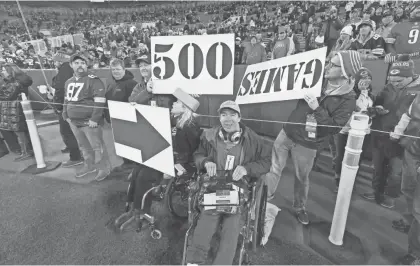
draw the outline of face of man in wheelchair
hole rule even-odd
[[[226,132],[230,133],[239,131],[240,129],[239,123],[241,119],[239,114],[235,111],[231,109],[225,108],[220,111],[220,119],[221,125]]]

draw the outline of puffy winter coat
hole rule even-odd
[[[21,98],[20,94],[24,93],[28,96],[28,87],[32,84],[32,80],[27,74],[21,74],[12,79],[6,80],[0,86],[0,129],[18,132],[27,130],[27,127],[25,118],[20,102]]]

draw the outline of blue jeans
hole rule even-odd
[[[276,138],[272,151],[272,163],[269,174],[268,172],[265,177],[268,188],[268,198],[269,200],[273,199],[284,168],[285,168],[290,151],[294,168],[295,179],[294,182],[294,201],[293,205],[296,211],[305,210],[309,189],[309,175],[313,166],[314,160],[316,156],[317,150],[307,148],[301,145],[295,143],[289,138],[287,136],[283,129]]]
[[[405,150],[404,155],[402,171],[402,176],[401,191],[405,197],[407,203],[408,217],[408,223],[411,219],[411,225],[410,230],[408,233],[408,253],[420,258],[420,179],[417,170],[420,164],[420,159]]]
[[[71,123],[70,124],[71,128],[78,143],[80,150],[81,151],[86,164],[89,166],[97,166],[101,170],[111,169],[111,167],[107,150],[105,144],[104,144],[102,128],[101,125],[95,128],[91,128],[87,126],[82,127],[78,127]]]
[[[190,263],[202,265],[206,263],[206,261],[212,238],[221,224],[222,226],[220,237],[220,243],[216,257],[213,262],[213,265],[232,265],[237,247],[238,239],[241,229],[241,214],[239,213],[231,215],[223,214],[213,214],[202,210],[196,226],[194,230],[191,244],[187,250],[187,263]]]

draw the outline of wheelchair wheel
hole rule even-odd
[[[258,190],[256,194],[255,205],[255,214],[254,229],[252,233],[252,250],[255,252],[258,246],[260,246],[264,234],[265,218],[266,214],[267,194],[268,190],[267,185],[263,184],[262,185]]]
[[[189,196],[188,182],[180,182],[180,179],[177,177],[173,177],[170,181],[167,186],[165,194],[165,202],[168,209],[171,214],[177,218],[186,219],[188,218],[188,194]]]

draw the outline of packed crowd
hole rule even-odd
[[[329,143],[333,157],[336,193],[340,183],[342,163],[349,130],[349,121],[353,113],[365,114],[371,118],[371,126],[367,138],[372,143],[373,180],[371,193],[362,194],[364,198],[386,208],[393,208],[395,199],[402,193],[407,200],[407,214],[389,226],[408,235],[408,252],[398,263],[416,265],[420,264],[420,184],[418,178],[420,171],[419,125],[420,121],[419,100],[420,79],[412,59],[419,56],[420,2],[375,2],[365,3],[357,1],[345,3],[346,18],[339,17],[339,7],[329,6],[321,16],[316,16],[317,6],[308,2],[278,8],[273,20],[262,12],[256,18],[247,14],[246,24],[234,21],[224,23],[225,28],[216,27],[214,33],[207,30],[201,34],[221,33],[223,29],[236,34],[235,62],[239,64],[254,64],[325,46],[329,49],[321,99],[317,99],[309,94],[300,100],[274,142],[272,149],[266,146],[262,138],[241,122],[241,109],[235,102],[229,101],[222,104],[219,111],[221,125],[214,127],[202,135],[194,113],[197,106],[173,95],[154,94],[151,73],[150,49],[147,38],[163,33],[155,29],[143,30],[144,39],[133,41],[135,34],[127,34],[132,46],[138,44],[139,52],[134,54],[134,65],[139,68],[142,78],[138,83],[127,68],[133,65],[126,60],[128,51],[118,56],[118,48],[129,46],[124,31],[110,32],[94,44],[95,37],[88,37],[86,47],[63,47],[51,58],[58,70],[50,89],[54,92],[53,101],[60,125],[60,132],[70,156],[69,161],[63,162],[63,167],[84,166],[75,174],[78,179],[95,172],[97,182],[103,180],[112,173],[133,167],[131,207],[134,215],[139,215],[144,193],[163,177],[170,178],[156,170],[138,165],[127,159],[118,168],[110,169],[109,155],[104,143],[103,131],[111,129],[107,104],[108,100],[153,105],[170,108],[173,120],[173,137],[175,162],[189,169],[192,162],[211,176],[227,164],[222,158],[229,156],[236,158],[230,167],[234,180],[239,180],[247,175],[262,176],[268,185],[268,208],[271,208],[276,189],[290,153],[295,169],[294,204],[297,220],[304,225],[310,224],[306,209],[309,187],[309,173],[317,167],[316,161],[325,141]],[[2,63],[2,74],[4,81],[0,86],[1,113],[0,122],[1,132],[11,151],[20,154],[17,161],[34,157],[23,113],[19,107],[20,93],[27,94],[32,81],[14,62]],[[187,252],[190,264],[204,264],[212,235],[219,221],[217,216],[203,212]],[[223,232],[219,252],[216,256],[217,264],[232,264],[239,232],[240,213],[232,213],[223,222]],[[372,94],[373,73],[362,66],[362,61],[382,59],[391,64],[387,84],[377,96]],[[105,88],[101,80],[88,71],[96,66],[109,66],[111,74]],[[272,25],[276,31],[270,35],[263,35],[264,27]],[[303,48],[296,39],[299,33],[305,40]],[[191,34],[192,29],[186,24],[182,34]],[[94,45],[95,49],[88,50],[89,45]],[[146,204],[147,213],[151,204]]]
[[[39,31],[33,31],[32,40],[44,39],[48,51],[38,57],[33,45],[20,42],[29,40],[25,33],[19,41],[15,34],[0,44],[0,60],[16,64],[21,68],[27,69],[54,68],[53,59],[58,50],[66,49],[68,53],[83,52],[90,60],[90,67],[95,68],[109,67],[110,60],[115,57],[125,61],[125,67],[136,67],[136,61],[138,57],[150,51],[150,38],[154,36],[193,35],[234,33],[236,41],[235,64],[252,64],[326,46],[329,54],[333,50],[357,50],[369,55],[372,59],[378,58],[382,59],[386,54],[395,53],[387,42],[389,35],[394,25],[409,20],[410,2],[357,2],[294,2],[288,6],[269,2],[247,3],[227,2],[219,5],[207,4],[182,9],[182,5],[178,9],[170,6],[159,9],[151,8],[144,11],[117,11],[112,13],[108,8],[80,10],[74,10],[69,23],[60,21],[63,25],[57,25],[60,34],[83,33],[85,42],[74,45],[70,43],[64,44],[60,47],[53,47],[52,43]],[[44,16],[58,16],[64,12],[37,11],[29,11],[29,18],[41,21]],[[214,14],[213,21],[206,23],[199,23],[199,15],[204,12]],[[141,22],[147,21],[151,13],[153,23],[142,26]],[[132,18],[120,20],[118,15],[123,13]],[[14,14],[18,12],[9,7],[9,13]],[[338,12],[344,5],[345,13]],[[115,14],[116,19],[106,19]],[[29,22],[32,30],[35,23]],[[417,36],[414,31],[413,40]]]

